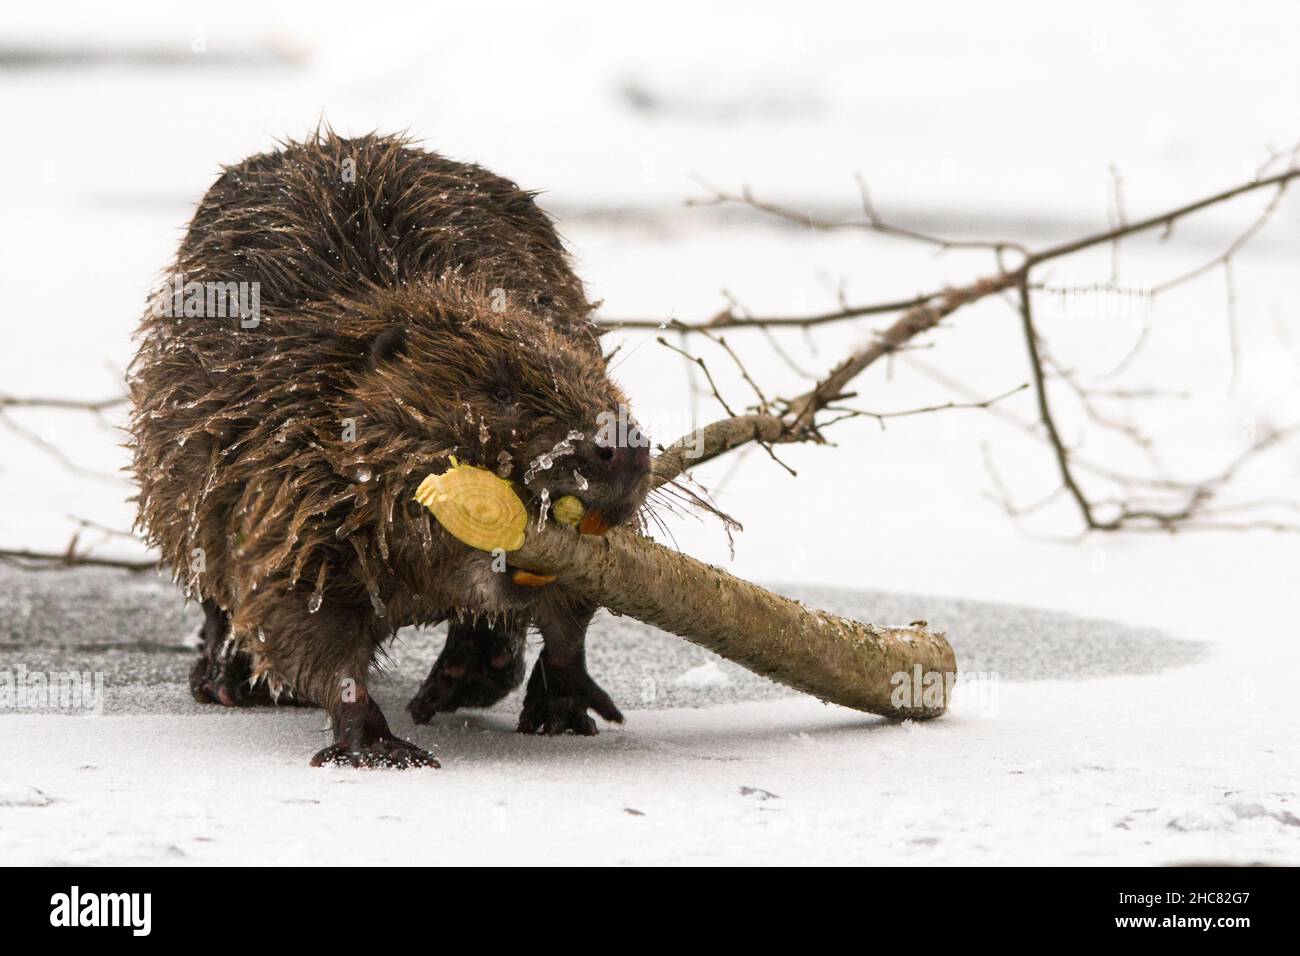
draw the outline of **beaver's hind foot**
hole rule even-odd
[[[448,713],[464,707],[479,708],[493,705],[522,683],[525,671],[524,648],[525,627],[517,622],[491,622],[480,618],[450,623],[446,644],[428,676],[407,707],[415,723],[426,723],[437,713]]]
[[[420,767],[439,768],[440,764],[430,753],[393,734],[377,704],[362,692],[362,699],[354,705],[341,705],[340,711],[360,711],[355,718],[346,715],[336,720],[336,738],[333,744],[323,749],[312,757],[311,766],[318,767],[332,764],[362,768],[377,768],[406,769]]]
[[[323,749],[313,756],[310,764],[315,767],[335,765],[372,769],[376,768],[405,769],[420,767],[440,768],[440,764],[431,754],[409,742],[394,736],[377,738],[359,747],[346,743],[337,743]]]

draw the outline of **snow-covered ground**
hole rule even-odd
[[[223,720],[153,716],[110,718],[6,717],[6,736],[14,741],[0,794],[0,849],[7,862],[292,864],[675,863],[1131,864],[1299,862],[1294,739],[1296,705],[1242,707],[1209,667],[1178,679],[1132,678],[1073,685],[1055,682],[1004,686],[998,719],[948,717],[941,723],[891,725],[805,699],[632,713],[629,728],[588,740],[524,738],[504,718],[435,733],[444,769],[423,774],[306,768],[304,741],[320,724],[320,714],[246,714]],[[1201,701],[1234,698],[1222,711]]]
[[[808,3],[798,9],[664,4],[631,20],[617,5],[412,5],[361,15],[354,6],[227,4],[181,13],[172,6],[10,5],[0,11],[0,121],[9,134],[0,156],[0,289],[4,299],[0,392],[102,398],[117,392],[144,295],[217,167],[328,120],[342,131],[407,128],[436,148],[541,188],[606,316],[697,319],[717,311],[722,287],[756,310],[785,313],[832,307],[840,282],[854,302],[893,298],[988,271],[988,260],[851,234],[813,234],[718,210],[683,208],[703,180],[835,216],[855,214],[857,170],[886,215],[936,231],[1053,241],[1105,226],[1114,163],[1132,219],[1234,184],[1296,138],[1299,11],[1279,4],[1180,5],[1177,18],[1111,3],[1050,20],[1040,4],[991,9],[953,3],[872,9]],[[1040,446],[985,412],[837,425],[839,448],[789,448],[795,480],[758,454],[700,470],[722,506],[746,524],[732,557],[718,525],[688,517],[669,521],[679,547],[756,580],[948,595],[1049,608],[1147,626],[1209,645],[1202,659],[1154,674],[1000,683],[997,712],[896,727],[798,698],[630,712],[628,726],[593,740],[519,740],[503,716],[436,734],[446,768],[435,774],[351,774],[302,766],[319,714],[0,716],[11,756],[0,769],[0,856],[16,861],[458,861],[553,856],[566,861],[1161,862],[1208,860],[1300,862],[1295,637],[1300,538],[1263,533],[1073,538],[1078,522],[1064,502],[1018,529],[991,500],[985,450],[1019,501],[1031,502],[1054,487],[1053,463]],[[1039,323],[1058,354],[1089,376],[1114,366],[1147,320],[1154,326],[1148,351],[1116,385],[1153,384],[1191,394],[1141,408],[1173,475],[1207,475],[1264,429],[1300,420],[1300,317],[1295,312],[1300,205],[1292,197],[1235,264],[1242,374],[1229,391],[1227,299],[1220,271],[1155,302],[1124,294],[1042,300]],[[78,472],[0,427],[0,546],[62,547],[81,517],[122,529],[132,520],[112,426],[70,413],[12,411],[9,418],[61,448]],[[1025,381],[1023,347],[1007,305],[995,300],[963,312],[920,358],[987,396]],[[709,398],[685,399],[683,363],[642,333],[627,333],[617,373],[659,439],[719,414]],[[1167,242],[1137,241],[1120,250],[1123,284],[1141,288],[1216,256],[1268,198],[1257,195],[1189,222]],[[880,411],[949,400],[950,393],[902,362],[861,379],[859,404]],[[858,324],[781,338],[799,367],[821,371],[875,326]],[[1295,493],[1300,451],[1292,444],[1243,473],[1238,500]],[[753,374],[778,395],[803,384],[760,337],[734,333]],[[1092,283],[1110,274],[1109,249],[1052,267],[1052,283]],[[1088,453],[1127,466],[1134,453],[1090,430]],[[62,64],[35,69],[14,52],[61,50]],[[746,392],[719,354],[711,365],[738,402]],[[1082,437],[1082,420],[1062,396],[1067,431]],[[1031,398],[1017,395],[1003,409],[1028,418]],[[22,656],[0,644],[0,671]],[[682,670],[687,686],[711,674]]]

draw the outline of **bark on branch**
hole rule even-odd
[[[806,607],[622,528],[600,538],[549,525],[541,531],[530,527],[524,547],[510,554],[511,564],[536,573],[553,574],[562,583],[615,612],[631,616],[696,643],[763,676],[835,704],[895,718],[930,718],[942,714],[958,669],[949,641],[920,622],[901,627],[865,624]],[[936,694],[911,686],[918,669]],[[907,694],[894,693],[907,681]]]

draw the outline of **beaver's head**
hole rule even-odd
[[[628,523],[642,507],[650,485],[649,442],[631,415],[626,396],[609,378],[605,361],[594,337],[584,330],[568,331],[500,292],[442,284],[434,289],[409,290],[386,301],[379,313],[384,319],[370,343],[369,367],[360,380],[366,419],[404,437],[424,437],[427,445],[513,480],[528,504],[534,521],[547,504],[571,494],[584,503],[588,530]]]

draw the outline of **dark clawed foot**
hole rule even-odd
[[[379,707],[364,691],[359,689],[360,698],[356,701],[336,703],[331,711],[331,722],[336,734],[334,743],[318,752],[311,760],[311,766],[318,767],[332,764],[362,768],[377,768],[406,769],[420,767],[440,768],[439,762],[426,751],[392,733]]]
[[[273,703],[265,684],[250,688],[251,664],[249,656],[241,652],[217,653],[213,658],[203,652],[190,671],[190,689],[195,700],[201,703],[217,703],[227,707],[233,707],[247,703]]]
[[[408,704],[407,709],[416,723],[427,723],[436,713],[448,713],[464,707],[479,708],[491,706],[503,698],[521,683],[525,666],[523,654],[504,641],[484,642],[465,640],[447,646],[420,688]]]
[[[378,768],[407,769],[421,767],[439,768],[440,764],[431,754],[409,742],[393,736],[378,738],[360,746],[344,743],[336,743],[319,751],[311,760],[311,766],[316,767],[331,765],[348,766],[360,768]]]
[[[557,735],[569,732],[582,736],[595,736],[598,732],[596,724],[587,711],[591,709],[607,721],[622,723],[624,718],[607,693],[594,682],[582,663],[567,667],[558,667],[548,662],[544,650],[532,672],[517,729],[519,733]]]

